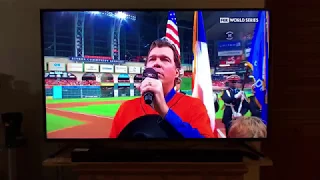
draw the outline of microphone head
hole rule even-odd
[[[143,79],[145,79],[147,77],[155,79],[158,79],[158,73],[152,68],[146,68],[143,72]]]

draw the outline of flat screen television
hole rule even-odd
[[[267,137],[268,111],[267,94],[268,90],[269,42],[269,12],[263,9],[247,10],[217,10],[197,10],[135,10],[131,11],[109,10],[41,10],[41,19],[43,83],[43,92],[45,107],[45,135],[46,139],[158,139],[202,139],[235,138],[258,139]]]

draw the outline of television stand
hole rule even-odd
[[[72,148],[58,153],[55,157],[50,157],[43,162],[43,166],[50,167],[71,168],[77,176],[79,180],[116,180],[128,180],[133,179],[145,180],[161,179],[176,180],[211,179],[216,179],[225,180],[229,179],[236,180],[259,179],[259,169],[263,166],[272,166],[272,161],[268,158],[262,158],[258,160],[253,160],[246,157],[245,156],[241,162],[168,162],[161,161],[155,162],[110,162],[72,162],[71,157]]]
[[[72,162],[242,162],[244,156],[245,156],[249,153],[236,149],[216,149],[212,150],[196,149],[130,149],[132,150],[124,149],[119,149],[97,148],[75,148],[71,153],[71,158]],[[252,156],[250,153],[248,157]]]

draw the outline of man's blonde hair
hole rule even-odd
[[[267,136],[267,128],[266,126],[260,118],[256,117],[239,117],[231,122],[232,124],[228,134],[229,139],[230,138],[266,138]]]

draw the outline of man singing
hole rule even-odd
[[[223,93],[221,97],[224,102],[225,109],[224,110],[222,121],[225,125],[226,131],[227,136],[228,134],[232,119],[243,116],[244,115],[248,112],[248,107],[244,92],[237,88],[237,86],[240,86],[240,77],[237,75],[232,75],[227,78],[229,84],[229,88],[223,91]]]
[[[175,85],[175,80],[179,75],[179,71],[181,67],[181,64],[176,47],[163,38],[155,41],[151,44],[147,59],[145,63],[145,68],[153,68],[158,73],[159,79],[145,78],[138,88],[140,89],[141,95],[148,91],[154,93],[153,102],[153,107],[145,103],[143,96],[135,99],[124,102],[120,107],[114,119],[111,130],[110,138],[117,138],[119,134],[130,122],[139,117],[150,114],[158,114],[174,128],[178,132],[185,138],[215,138],[210,125],[210,120],[205,107],[201,100],[193,97],[187,96],[175,91],[174,87]]]

